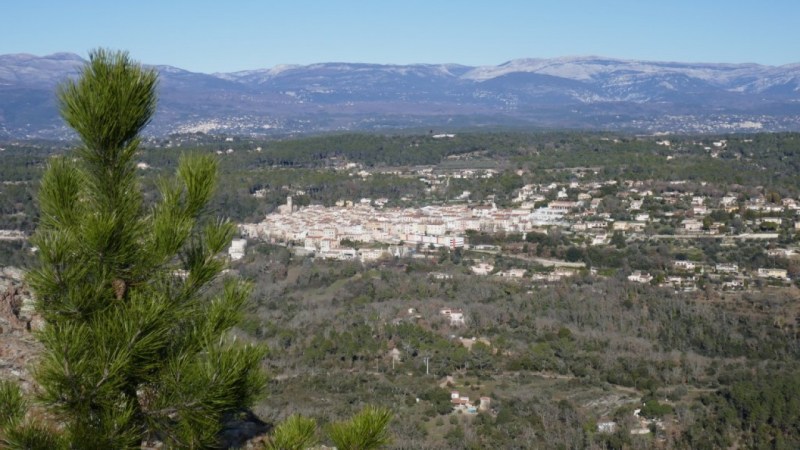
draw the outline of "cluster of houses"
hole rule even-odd
[[[667,275],[658,280],[651,274],[645,271],[634,270],[627,276],[627,280],[634,283],[653,284],[655,279],[658,285],[664,287],[671,287],[678,292],[691,292],[697,290],[700,275],[708,274],[710,278],[719,281],[724,290],[737,290],[744,289],[754,278],[785,282],[790,281],[787,270],[779,268],[759,268],[755,271],[751,272],[740,270],[737,264],[729,263],[719,263],[715,265],[706,265],[689,261],[678,260],[673,262],[673,266]],[[583,269],[568,267],[555,267],[551,272],[534,272],[529,277],[526,269],[510,269],[503,271],[493,272],[494,266],[488,263],[482,262],[471,267],[472,273],[476,275],[492,275],[504,279],[529,280],[535,283],[554,283],[578,275]],[[597,270],[593,268],[587,270],[591,275],[597,275]]]
[[[477,404],[467,396],[462,395],[457,391],[451,391],[451,403],[453,404],[454,412],[461,412],[471,414],[476,414],[481,411],[490,411],[491,399],[490,397],[483,396],[479,398]]]
[[[800,204],[796,199],[761,195],[751,196],[730,192],[715,198],[688,189],[683,181],[659,183],[658,188],[643,182],[609,180],[609,181],[532,184],[524,186],[516,192],[513,208],[498,208],[493,204],[473,204],[462,202],[413,208],[386,208],[387,199],[366,199],[339,202],[335,207],[312,205],[299,208],[292,204],[292,198],[259,223],[239,225],[243,236],[292,246],[296,250],[324,258],[374,260],[390,256],[407,256],[423,248],[468,248],[467,231],[518,233],[545,232],[557,228],[570,233],[576,243],[587,246],[609,245],[614,234],[628,240],[655,235],[659,238],[716,238],[728,242],[738,239],[758,239],[770,246],[770,256],[789,258],[794,256],[793,249],[775,246],[779,235],[777,226],[795,232],[800,231],[800,221],[794,221]],[[763,279],[786,280],[788,276],[785,269],[769,267],[759,268],[751,274],[723,265],[715,271],[728,275],[724,281],[729,289],[742,287],[745,275]],[[693,275],[680,274],[693,271],[692,263],[677,261],[674,268],[676,272],[658,283],[674,286],[678,290],[692,290],[696,285]],[[492,177],[493,171],[466,170],[443,175],[427,168],[416,174],[433,184],[440,183],[448,177]],[[736,231],[711,218],[714,211],[738,214],[741,219]],[[554,281],[574,275],[575,270],[560,268],[554,272],[533,275],[537,281]],[[652,283],[654,275],[635,271],[628,278],[631,282]],[[500,277],[523,278],[525,272],[519,268],[497,273]],[[471,269],[475,275],[493,274],[490,265],[480,264]],[[615,210],[604,204],[609,192],[613,193]],[[666,228],[669,234],[660,234]]]
[[[652,428],[663,430],[665,427],[663,420],[659,419],[649,419],[641,415],[641,409],[635,409],[633,412],[633,425],[628,432],[633,435],[642,435],[651,433]],[[618,425],[615,421],[601,421],[597,423],[597,431],[601,433],[610,434],[616,432]]]
[[[290,196],[286,205],[282,206],[277,213],[267,215],[264,221],[256,224],[244,224],[239,227],[245,236],[262,239],[278,243],[295,243],[306,250],[324,258],[345,259],[356,257],[366,260],[373,260],[387,255],[398,256],[399,247],[446,247],[452,249],[466,247],[465,234],[467,230],[500,231],[531,231],[536,225],[530,209],[505,210],[490,206],[471,207],[467,205],[437,206],[428,206],[420,208],[387,208],[373,206],[372,199],[364,199],[360,203],[331,207],[312,205],[298,209],[293,207]],[[357,243],[367,247],[356,251],[354,247],[342,243]],[[375,246],[369,244],[384,244]]]
[[[673,266],[667,275],[657,282],[659,286],[666,287],[672,287],[677,291],[689,292],[697,290],[700,275],[707,274],[708,278],[719,282],[724,290],[737,290],[744,289],[754,279],[760,279],[769,281],[788,282],[790,278],[786,269],[778,268],[759,268],[751,272],[740,270],[737,264],[731,263],[720,263],[713,265],[707,265],[694,262],[681,260],[673,262]],[[647,272],[636,270],[627,277],[629,281],[639,283],[650,283],[654,282],[654,276]]]

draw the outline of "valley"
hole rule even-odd
[[[263,368],[271,377],[268,394],[253,411],[266,423],[276,423],[297,412],[325,424],[350,415],[367,403],[387,406],[396,414],[391,426],[398,448],[522,448],[560,446],[564,448],[707,448],[772,445],[778,429],[789,446],[800,439],[788,426],[799,413],[789,406],[796,393],[799,355],[798,221],[800,138],[795,134],[637,136],[617,133],[539,132],[447,132],[416,134],[340,134],[297,139],[271,139],[193,134],[150,140],[139,155],[139,176],[147,199],[155,195],[155,180],[173,170],[181,153],[213,154],[220,160],[222,176],[210,209],[238,223],[240,234],[230,252],[230,274],[254,283],[244,322],[234,332],[239,340],[270,345]],[[31,204],[44,161],[68,146],[55,143],[13,141],[3,143],[4,171],[2,228],[27,235],[39,220]],[[0,241],[3,266],[26,267],[34,257],[25,240]],[[777,408],[752,416],[766,397]]]

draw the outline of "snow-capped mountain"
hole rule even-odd
[[[384,65],[345,63],[323,63],[304,66],[284,65],[270,68],[229,73],[201,74],[169,66],[155,66],[160,73],[160,111],[148,131],[154,134],[191,131],[216,131],[232,133],[259,133],[416,127],[490,125],[616,129],[670,132],[760,130],[800,130],[800,64],[784,65],[690,63],[625,60],[592,56],[545,59],[518,59],[496,66],[471,67],[455,64]],[[62,80],[76,75],[84,61],[75,54],[61,53],[48,56],[0,55],[0,136],[63,136],[66,130],[55,112],[54,87]]]

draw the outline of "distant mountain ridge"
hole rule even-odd
[[[642,61],[589,56],[545,59],[517,59],[495,66],[472,67],[455,64],[382,65],[357,63],[328,63],[276,66],[272,68],[213,74],[196,73],[170,66],[155,66],[160,73],[160,110],[147,132],[162,135],[178,132],[211,132],[235,134],[289,133],[346,130],[388,130],[412,127],[431,128],[481,126],[515,126],[626,130],[642,132],[800,131],[800,64],[781,65],[690,63]],[[56,113],[54,87],[61,81],[77,74],[84,60],[73,53],[60,53],[42,57],[24,54],[0,55],[0,138],[40,137],[61,138],[70,136]]]

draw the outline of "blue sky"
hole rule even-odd
[[[800,62],[800,0],[547,0],[463,0],[459,1],[413,0],[279,0],[230,0],[226,1],[184,0],[93,1],[85,0],[12,0],[3,5],[0,17],[0,54],[15,53],[48,54],[65,50],[85,56],[88,50],[97,46],[128,50],[134,58],[148,64],[167,64],[198,72],[221,72],[271,67],[280,64],[304,64],[335,61],[392,64],[423,63],[458,63],[468,65],[496,65],[515,58],[595,55],[621,58],[694,62],[752,62],[774,65]]]

